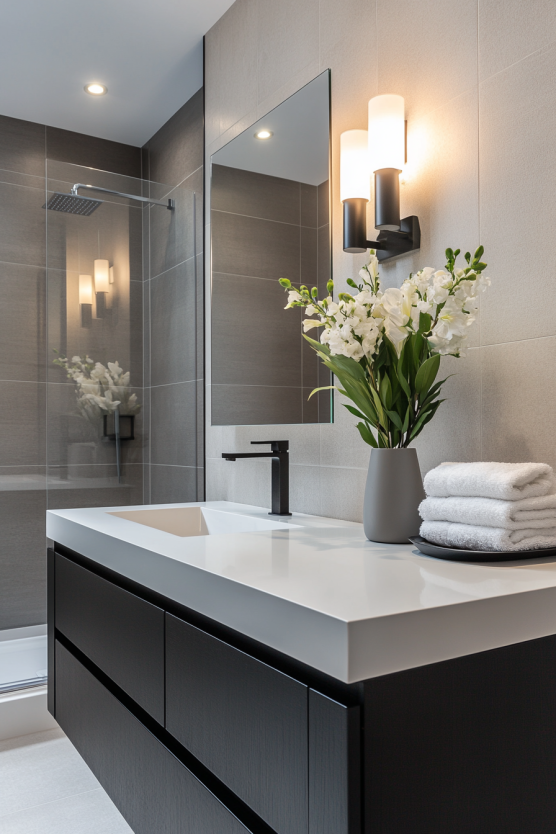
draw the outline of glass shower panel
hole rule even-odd
[[[143,346],[143,205],[125,197],[82,189],[77,193],[100,202],[89,216],[61,210],[47,210],[47,316],[48,320],[47,397],[47,499],[49,508],[141,504],[143,500],[144,407]],[[83,183],[140,197],[146,188],[142,180],[65,163],[47,161],[47,205],[56,194],[69,194],[74,184]],[[75,208],[70,199],[64,208]]]

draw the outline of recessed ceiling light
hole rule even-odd
[[[89,94],[95,96],[99,96],[103,95],[107,93],[107,86],[94,82],[93,83],[89,83],[85,85],[84,90]]]
[[[255,133],[255,137],[262,140],[270,138],[273,134],[272,132],[266,129],[262,129]]]

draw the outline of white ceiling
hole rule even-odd
[[[139,146],[145,143],[202,85],[202,37],[232,4],[232,0],[59,0],[3,0],[0,31],[0,114],[45,124]],[[82,87],[90,81],[98,81],[108,86],[108,94],[98,98],[85,94]]]
[[[278,106],[252,126],[236,137],[211,157],[211,161],[217,164],[305,183],[316,186],[327,180],[329,176],[329,74],[327,70]],[[264,128],[273,134],[268,140],[258,140],[254,134]]]

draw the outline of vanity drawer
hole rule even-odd
[[[166,726],[168,731],[279,834],[306,834],[308,815],[308,688],[297,681],[171,615],[166,614]]]
[[[55,570],[55,627],[138,704],[160,723],[164,723],[164,614],[163,610],[139,598],[64,557],[56,553]]]
[[[56,715],[60,725],[136,834],[249,834],[249,830],[153,735],[91,674],[57,641],[56,646]]]

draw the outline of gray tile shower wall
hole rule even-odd
[[[145,402],[149,404],[148,413],[149,427],[145,458],[144,499],[146,503],[166,503],[204,500],[204,383],[203,248],[204,116],[203,90],[199,90],[143,147],[143,177],[151,182],[158,199],[173,198],[177,204],[174,211],[146,210],[144,220],[148,238],[148,256],[143,262],[149,266],[144,273]]]
[[[45,178],[46,158],[94,167],[129,176],[141,177],[140,149],[0,115],[0,420],[2,427],[0,449],[0,629],[45,623],[45,510],[49,507],[111,503],[133,503],[142,495],[141,466],[135,466],[125,489],[106,490],[105,464],[88,468],[79,463],[68,476],[67,454],[60,467],[61,415],[51,416],[58,409],[60,388],[66,390],[65,379],[49,375],[53,355],[46,334],[50,323],[52,342],[61,322],[60,308],[53,305],[62,298],[66,282],[65,268],[47,273]],[[142,347],[139,337],[139,349],[133,344],[127,349],[140,367]],[[47,434],[47,413],[51,431]],[[47,305],[47,281],[50,285]]]

